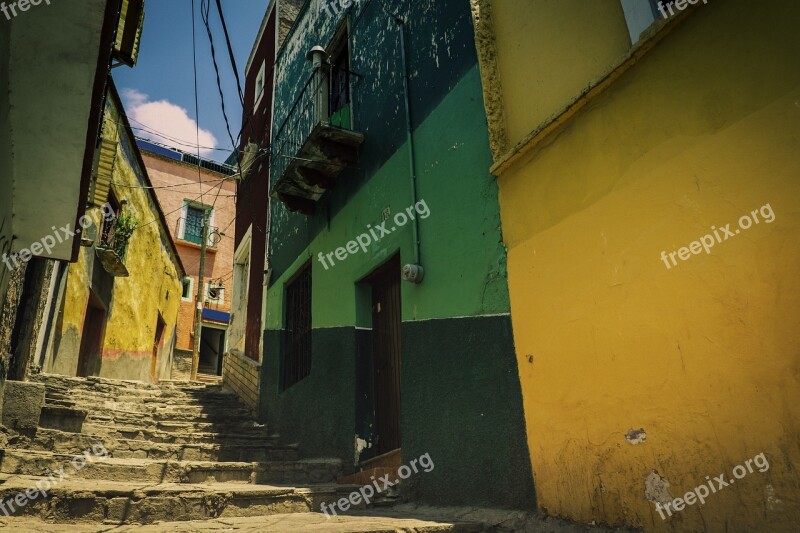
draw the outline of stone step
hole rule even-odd
[[[261,462],[270,461],[292,461],[298,458],[297,445],[276,445],[274,441],[239,444],[234,446],[224,446],[204,443],[190,444],[159,443],[143,440],[112,438],[82,433],[75,433],[39,428],[33,438],[22,437],[10,442],[9,447],[17,449],[26,449],[72,455],[77,455],[97,444],[104,446],[110,456],[118,458],[158,459],[206,461]]]
[[[105,457],[91,454],[75,456],[48,452],[37,452],[29,450],[6,449],[0,463],[0,473],[12,475],[35,476],[46,476],[51,472],[63,472],[71,479],[114,480],[125,480],[131,482],[158,483],[256,483],[261,484],[328,483],[335,482],[341,471],[341,461],[336,459],[320,459],[296,461],[246,462],[220,462],[160,460]]]
[[[121,413],[150,415],[159,419],[189,420],[195,418],[205,418],[209,419],[222,418],[253,417],[253,413],[247,408],[234,405],[166,405],[162,406],[142,403],[128,403],[111,400],[106,400],[101,402],[80,400],[47,398],[45,405],[63,408],[85,410],[91,413],[104,414],[114,414]]]
[[[300,488],[230,483],[214,484],[178,484],[170,483],[148,484],[143,483],[69,479],[50,488],[47,498],[38,498],[28,502],[20,509],[15,507],[20,516],[45,518],[48,522],[67,523],[77,522],[103,524],[151,524],[158,521],[182,521],[237,517],[260,517],[290,513],[305,513],[319,509],[322,503],[331,503],[358,489],[354,486],[327,484]],[[26,476],[4,476],[0,481],[0,501],[11,502],[15,496],[36,485],[41,478]]]
[[[30,380],[52,385],[66,387],[94,387],[120,389],[143,390],[159,391],[168,390],[220,390],[220,386],[197,382],[175,381],[165,380],[157,384],[131,380],[120,380],[93,376],[84,378],[67,376],[58,374],[39,373],[31,376]]]
[[[163,522],[156,524],[121,525],[113,528],[114,533],[180,533],[189,531],[193,533],[238,531],[252,533],[271,532],[328,533],[388,533],[392,532],[417,533],[477,533],[486,530],[482,524],[474,522],[458,522],[441,519],[431,520],[422,520],[413,518],[413,514],[406,517],[392,517],[368,515],[346,516],[338,515],[327,518],[321,513],[302,512],[289,514],[277,514],[266,516],[237,517],[179,522]],[[52,523],[32,517],[13,517],[4,519],[0,516],[0,525],[3,521],[14,533],[61,533],[66,530],[63,523]],[[109,525],[69,524],[69,533],[97,533],[109,531]],[[550,533],[554,530],[545,530]]]
[[[195,416],[188,414],[155,412],[150,414],[142,413],[135,413],[98,408],[88,412],[85,422],[93,423],[114,424],[129,426],[150,427],[157,429],[162,425],[180,427],[190,425],[193,429],[201,431],[215,430],[219,427],[228,427],[233,426],[252,427],[252,416],[248,413],[233,413],[229,416],[215,415],[201,415]]]
[[[158,421],[146,426],[140,423],[134,422],[127,424],[119,423],[106,419],[84,421],[83,428],[98,428],[102,427],[127,432],[133,431],[169,433],[179,435],[200,434],[223,435],[230,435],[267,438],[270,436],[265,426],[251,420],[228,424],[220,424],[204,422]],[[82,432],[92,432],[86,429]]]
[[[218,444],[224,446],[232,446],[266,444],[277,444],[279,438],[275,435],[268,435],[265,427],[263,433],[254,432],[242,433],[198,432],[191,433],[138,428],[134,426],[122,426],[86,423],[83,427],[83,433],[97,435],[103,438],[109,438],[139,440],[146,440],[157,443],[192,444]]]
[[[68,398],[79,399],[83,398],[102,397],[110,399],[121,397],[128,397],[133,399],[173,401],[196,401],[222,399],[235,395],[226,390],[210,391],[203,390],[193,391],[160,390],[114,389],[106,387],[69,387],[55,386],[44,383],[48,395],[58,395]]]

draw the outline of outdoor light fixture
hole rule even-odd
[[[402,269],[402,276],[403,280],[416,284],[420,284],[424,277],[424,270],[422,266],[417,264],[405,264]]]

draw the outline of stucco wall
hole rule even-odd
[[[128,200],[123,210],[136,216],[140,222],[130,241],[125,260],[130,276],[109,279],[96,260],[94,247],[82,247],[77,262],[69,266],[63,310],[59,322],[59,333],[54,360],[50,362],[53,372],[75,375],[90,286],[101,287],[110,284],[106,326],[101,362],[95,373],[103,377],[151,381],[150,371],[157,321],[160,314],[165,323],[163,339],[159,349],[158,369],[164,374],[172,366],[164,361],[170,358],[175,335],[175,328],[181,293],[180,273],[169,249],[167,229],[160,223],[157,203],[148,191],[144,173],[135,156],[132,140],[120,125],[121,119],[113,98],[109,97],[104,118],[104,137],[119,139],[112,186],[118,201]],[[99,208],[92,208],[86,213],[94,220],[100,220]]]
[[[81,185],[83,174],[85,152],[93,150],[90,114],[93,106],[100,106],[100,93],[93,102],[94,83],[101,51],[100,44],[108,0],[86,0],[79,2],[54,2],[33,6],[9,20],[3,15],[0,22],[3,33],[10,32],[12,51],[10,65],[13,76],[0,78],[0,91],[9,91],[10,108],[9,121],[13,135],[14,224],[15,252],[26,248],[52,232],[51,227],[75,222],[82,208]],[[71,260],[74,239],[70,236],[55,244],[48,257],[54,259]],[[103,71],[106,67],[104,58],[99,61]]]
[[[569,103],[592,80],[601,75],[613,61],[625,53],[631,45],[620,0],[595,0],[588,2],[581,0],[527,0],[523,2],[509,2],[505,0],[491,0],[491,8],[495,27],[501,30],[494,33],[502,98],[513,107],[513,112],[505,112],[505,119],[510,146],[514,146],[549,117]]]
[[[623,522],[656,531],[791,531],[800,520],[796,470],[799,462],[800,385],[798,375],[800,292],[797,235],[800,228],[800,68],[800,41],[796,29],[800,5],[787,0],[764,5],[732,0],[698,5],[694,13],[561,130],[499,177],[501,212],[508,259],[512,316],[538,504],[550,513],[584,521]],[[723,472],[727,481],[734,467],[763,452],[769,461],[769,471],[752,473],[662,522],[652,500],[679,497]],[[660,254],[673,252],[712,232],[767,204],[775,214],[774,222],[761,222],[668,269]],[[526,110],[537,93],[506,101],[508,116]],[[528,68],[518,69],[519,84],[530,76]],[[519,54],[509,43],[498,53]]]
[[[11,135],[9,117],[9,103],[8,92],[0,84],[0,258],[11,251],[12,229],[12,200]],[[10,32],[0,32],[0,79],[6,81],[9,77]],[[4,262],[0,260],[0,309],[2,308],[7,289],[8,279],[10,275],[9,269]]]

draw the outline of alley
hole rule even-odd
[[[800,523],[800,281],[800,33],[800,2],[785,0],[429,0],[0,0],[0,530],[54,532],[162,531],[612,533],[794,533]]]

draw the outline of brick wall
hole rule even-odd
[[[257,409],[259,393],[259,378],[261,363],[255,361],[246,356],[241,352],[237,350],[232,350],[223,357],[223,385],[237,394],[242,400],[247,405],[253,410]]]

